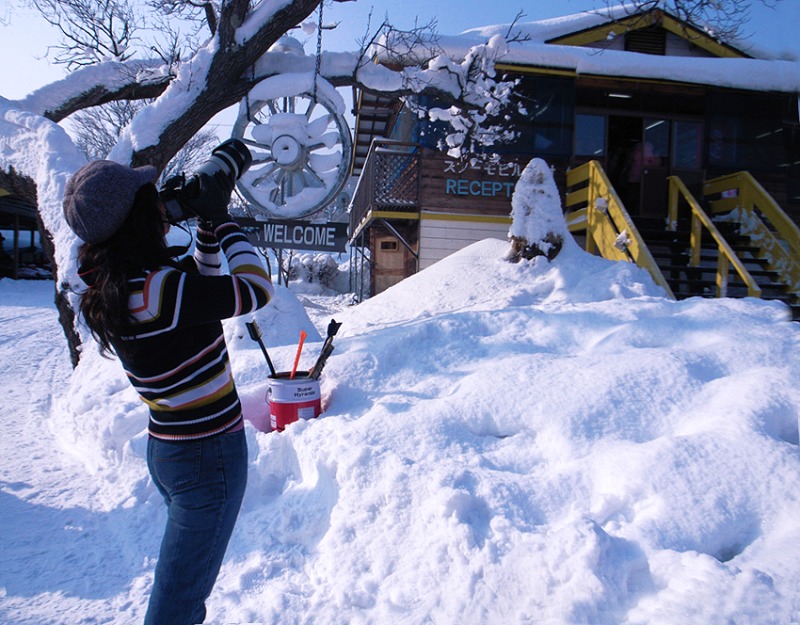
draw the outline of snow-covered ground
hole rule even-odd
[[[300,328],[309,332],[300,363],[312,365],[331,317],[343,323],[321,382],[325,412],[319,419],[290,425],[284,433],[263,433],[247,424],[250,457],[249,490],[223,569],[209,603],[209,623],[332,624],[533,624],[650,625],[781,624],[800,623],[800,458],[798,451],[800,324],[788,322],[783,306],[750,299],[668,301],[640,269],[588,256],[569,241],[555,261],[502,262],[508,243],[489,240],[473,245],[357,307],[349,307],[347,296],[326,297],[279,288],[275,303],[257,315],[273,362],[282,370],[291,367]],[[52,302],[52,283],[0,281],[0,373],[5,431],[0,447],[0,624],[10,625],[136,624],[142,621],[164,519],[163,505],[148,478],[144,455],[146,414],[115,361],[87,354],[74,374]],[[264,416],[267,365],[241,319],[226,325],[237,380],[250,420]]]

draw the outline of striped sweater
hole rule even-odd
[[[168,267],[129,278],[129,310],[133,318],[129,333],[115,346],[129,379],[150,410],[149,432],[154,437],[167,440],[197,439],[218,434],[238,425],[242,418],[241,406],[232,376],[221,320],[253,312],[267,304],[275,292],[260,259],[242,231],[232,222],[217,227],[214,233],[198,228],[194,258],[200,273],[189,273]],[[220,275],[222,252],[226,257],[230,275]]]

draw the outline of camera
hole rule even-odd
[[[230,139],[225,141],[212,150],[211,156],[200,166],[196,172],[187,178],[185,174],[179,174],[168,179],[159,191],[159,196],[166,206],[167,220],[173,224],[187,219],[196,216],[194,212],[189,205],[189,201],[196,200],[201,192],[200,175],[205,174],[212,176],[221,171],[234,183],[246,172],[252,162],[252,156],[246,145],[238,139]]]

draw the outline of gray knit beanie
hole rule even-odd
[[[68,181],[64,192],[63,207],[65,217],[72,230],[84,241],[94,244],[100,243],[110,238],[122,225],[130,213],[137,191],[146,184],[155,182],[157,175],[157,169],[151,165],[133,168],[111,161],[102,160],[92,162],[79,169]]]

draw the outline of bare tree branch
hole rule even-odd
[[[142,109],[146,104],[147,100],[134,100],[125,99],[113,101],[103,105],[79,111],[72,119],[76,137],[75,143],[87,157],[88,161],[94,160],[105,159],[118,140],[122,131]]]
[[[520,31],[516,30],[518,24],[526,15],[523,11],[519,11],[512,22],[509,26],[506,33],[505,37],[507,44],[521,43],[530,41],[531,37],[529,34],[522,34]]]
[[[29,0],[32,6],[37,9],[46,21],[58,28],[62,36],[62,42],[50,48],[55,53],[54,62],[67,65],[70,69],[93,64],[106,59],[124,61],[132,57],[131,47],[137,40],[137,33],[141,26],[141,19],[125,0]]]
[[[209,1],[185,0],[149,0],[148,6],[166,16],[178,18],[182,20],[194,22],[204,21],[211,35],[216,34],[218,19],[218,9],[213,2]]]

